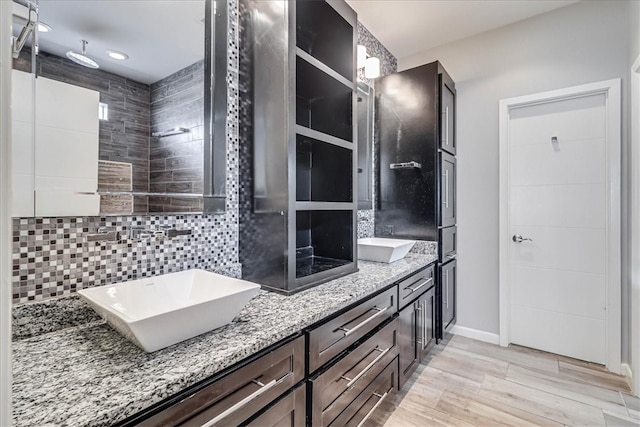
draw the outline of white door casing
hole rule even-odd
[[[630,116],[631,130],[631,186],[631,196],[629,202],[631,208],[630,219],[631,241],[630,267],[631,269],[629,294],[631,299],[630,321],[631,349],[632,389],[636,396],[640,396],[640,56],[638,56],[631,69],[631,112]]]
[[[613,372],[619,373],[621,358],[620,191],[620,144],[621,138],[620,79],[535,94],[500,101],[500,295],[500,344],[505,346],[512,342],[511,329],[513,322],[521,322],[515,326],[526,326],[520,312],[513,319],[510,312],[514,298],[536,298],[536,288],[546,275],[551,278],[549,271],[563,268],[562,261],[574,264],[567,270],[582,271],[582,275],[555,270],[554,280],[564,283],[585,281],[586,285],[600,274],[606,282],[604,295],[598,295],[595,284],[591,285],[592,299],[576,294],[571,308],[576,314],[593,313],[599,300],[606,308],[600,307],[601,322],[583,323],[600,329],[604,335],[600,357],[594,347],[579,350],[598,358]],[[511,129],[512,117],[523,116],[523,110],[535,114],[535,110],[557,106],[585,108],[593,114],[599,113],[598,103],[602,103],[602,133],[607,143],[584,143],[580,147],[593,155],[584,157],[601,161],[586,160],[570,151],[577,145],[562,144],[562,151],[553,159],[562,159],[564,163],[541,165],[540,161],[550,160],[534,148],[525,147],[511,148],[512,141],[517,137],[518,128]],[[552,184],[556,178],[566,179],[562,170],[569,162],[573,175],[583,177],[601,172],[602,182],[583,180],[589,184],[571,187],[567,185],[546,186],[546,191],[534,186],[517,186],[527,173],[533,174],[538,183]],[[534,198],[542,205],[562,207],[550,218],[533,209],[522,209],[523,200]],[[570,192],[573,199],[587,203],[597,194],[601,196],[603,209],[574,209],[578,204],[562,203]],[[511,235],[533,233],[533,229],[520,224],[535,224],[538,241],[515,244]],[[603,242],[606,247],[578,254],[572,249],[589,246],[589,242]],[[545,300],[544,304],[551,317],[555,316],[553,303],[561,304],[563,297],[558,287],[558,301]],[[527,267],[540,267],[533,262],[533,258],[548,270],[537,269],[537,277]],[[583,330],[582,336],[585,344],[596,331]],[[543,252],[539,242],[557,243]],[[547,295],[554,290],[552,281],[545,284]],[[535,319],[540,312],[530,309],[528,319]],[[516,258],[520,267],[512,271],[511,262]],[[551,135],[546,129],[544,137],[551,147]],[[572,113],[565,113],[562,120],[571,121]],[[591,121],[588,114],[575,120]],[[510,174],[514,170],[524,170],[523,174]],[[560,225],[555,232],[549,226]],[[576,227],[587,227],[579,233]],[[564,126],[564,121],[556,123],[560,127]],[[535,134],[535,127],[527,130]],[[528,280],[528,288],[521,285]],[[594,224],[603,224],[600,230]],[[514,228],[516,217],[519,227]],[[572,316],[558,317],[567,320]],[[511,192],[514,184],[518,190]],[[562,135],[558,135],[560,145]]]

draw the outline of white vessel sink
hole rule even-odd
[[[198,269],[184,271],[116,284],[80,290],[78,292],[92,307],[101,316],[116,330],[147,352],[152,352],[228,324],[237,316],[240,311],[258,292],[260,285],[246,281],[228,277]]]
[[[358,240],[358,259],[363,260],[390,263],[396,261],[405,257],[416,242],[412,240],[406,240],[382,238],[363,238]]]

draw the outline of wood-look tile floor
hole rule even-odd
[[[458,336],[450,336],[432,350],[429,358],[418,369],[401,392],[381,407],[371,424],[388,427],[435,426],[609,426],[640,426],[640,403],[637,397],[633,397],[623,377],[610,373],[602,366],[518,346],[502,347]]]

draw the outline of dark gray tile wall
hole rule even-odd
[[[133,167],[133,190],[144,192],[149,191],[150,86],[100,69],[90,69],[76,64],[64,58],[41,51],[36,62],[39,76],[98,91],[100,95],[100,101],[109,105],[109,120],[100,120],[99,129],[99,159],[104,160],[132,163]],[[14,61],[14,68],[30,72],[30,50],[24,49],[19,60]]]
[[[13,220],[13,268],[12,287],[14,304],[71,294],[81,288],[105,285],[122,281],[192,268],[202,268],[240,278],[240,265],[238,261],[238,41],[237,27],[238,15],[236,0],[227,0],[229,6],[228,83],[226,211],[220,215],[177,215],[63,218],[26,218]],[[193,235],[164,240],[154,239],[139,241],[124,239],[119,242],[85,243],[85,234],[95,232],[100,225],[112,227],[125,234],[133,226],[156,228],[166,226],[192,229]]]
[[[188,133],[164,137],[152,137],[149,153],[150,157],[150,191],[165,193],[203,193],[203,184],[204,86],[204,61],[199,61],[151,85],[151,133],[181,127],[189,129]],[[151,197],[149,201],[149,212],[202,211],[202,200],[170,197]]]

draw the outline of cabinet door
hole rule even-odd
[[[439,225],[443,227],[448,227],[456,224],[456,158],[446,153],[442,152],[441,154],[440,169],[441,173],[440,180],[440,218]]]
[[[369,384],[390,363],[396,360],[398,353],[398,321],[396,317],[388,324],[316,377],[309,380],[310,406],[308,415],[312,425],[318,427],[334,425],[334,421],[342,412]]]
[[[282,398],[274,405],[245,426],[258,427],[293,427],[304,426],[306,422],[306,400],[305,385],[303,384]]]
[[[399,354],[399,388],[401,389],[419,364],[420,354],[418,341],[419,331],[419,318],[420,314],[419,307],[419,299],[401,310],[399,316],[398,338]]]
[[[420,362],[424,359],[433,345],[435,344],[435,291],[435,287],[433,287],[423,294],[418,301],[419,317],[420,315],[418,332],[419,354]]]
[[[175,396],[176,403],[171,402],[167,407],[140,422],[134,422],[140,426],[175,426],[179,425],[183,427],[209,425],[239,425],[245,422],[303,379],[305,368],[305,338],[302,336],[265,354],[219,379],[212,381],[209,385],[196,386],[197,390],[184,396]]]
[[[453,226],[454,227],[439,228],[439,243],[438,247],[439,251],[439,262],[444,263],[456,258],[457,248],[457,227]]]
[[[361,303],[342,314],[309,331],[308,332],[309,345],[308,364],[309,373],[313,373],[325,364],[362,338],[397,312],[397,288],[393,287]]]
[[[455,111],[455,90],[443,81],[441,89],[441,104],[440,141],[440,148],[454,155],[456,154],[456,146],[455,123],[456,116]]]
[[[454,323],[456,316],[457,265],[457,261],[454,260],[441,266],[442,301],[442,320],[443,330],[445,330]]]

